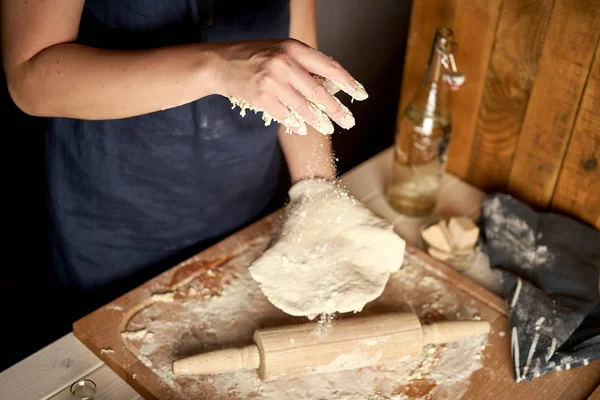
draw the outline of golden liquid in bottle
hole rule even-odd
[[[393,174],[392,179],[387,188],[387,199],[391,206],[399,213],[411,216],[427,216],[433,212],[437,204],[439,190],[445,166],[446,152],[451,130],[448,119],[438,116],[427,120],[424,116],[424,110],[409,106],[401,123],[401,128],[395,141]]]

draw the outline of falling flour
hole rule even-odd
[[[487,336],[477,337],[443,345],[424,347],[422,358],[402,359],[390,364],[333,373],[323,366],[323,373],[306,377],[262,383],[255,370],[205,376],[174,376],[171,371],[171,364],[173,360],[199,353],[234,346],[242,346],[252,343],[253,330],[265,326],[278,326],[296,323],[305,323],[307,319],[288,316],[271,304],[248,273],[248,264],[268,246],[269,238],[263,237],[214,271],[221,282],[219,291],[205,287],[208,278],[204,275],[177,289],[178,294],[173,302],[156,302],[139,311],[128,323],[122,340],[125,346],[169,387],[176,398],[223,400],[227,399],[364,400],[389,400],[461,398],[467,389],[470,376],[482,367],[482,346],[486,346]],[[405,256],[403,267],[392,275],[383,294],[364,308],[363,314],[374,314],[392,310],[416,313],[424,323],[447,319],[473,319],[479,310],[468,301],[459,301],[452,292],[449,282],[426,271],[428,267],[409,251]],[[316,332],[329,324],[335,327],[335,319],[320,318],[315,324]],[[360,361],[361,354],[350,354],[336,363]],[[192,286],[195,290],[193,296],[188,295]],[[372,340],[368,345],[377,346],[376,340]],[[207,297],[201,293],[208,292],[214,293]],[[435,308],[429,307],[430,303],[439,304]]]

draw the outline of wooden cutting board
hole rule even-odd
[[[512,377],[509,326],[506,306],[503,300],[454,270],[431,258],[415,247],[408,245],[403,266],[390,280],[382,296],[368,305],[360,314],[402,310],[415,312],[424,323],[448,319],[485,319],[493,327],[487,337],[425,348],[422,358],[399,362],[390,366],[370,368],[265,384],[259,381],[254,371],[214,376],[174,377],[170,371],[172,360],[200,352],[233,345],[238,346],[252,343],[252,332],[256,327],[300,323],[306,320],[285,315],[268,303],[247,272],[247,267],[267,246],[280,221],[279,215],[275,213],[242,230],[75,322],[73,334],[146,399],[245,399],[249,398],[292,399],[325,398],[329,399],[490,399],[587,399],[600,382],[600,362],[568,371],[557,371],[528,382],[516,383]],[[315,323],[317,329],[327,329],[327,325]]]

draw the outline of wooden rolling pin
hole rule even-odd
[[[264,381],[314,374],[340,371],[382,364],[410,357],[421,356],[424,345],[447,343],[489,332],[490,326],[487,321],[448,321],[423,325],[414,313],[388,313],[380,315],[349,318],[335,321],[330,329],[322,333],[316,323],[310,323],[255,330],[253,337],[255,344],[240,348],[219,350],[176,360],[171,364],[174,375],[207,374],[215,374],[231,372],[242,369],[258,369],[260,378]]]

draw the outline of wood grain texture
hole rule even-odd
[[[539,210],[559,209],[599,228],[600,218],[595,211],[600,198],[600,192],[594,187],[597,156],[594,137],[583,139],[580,131],[592,129],[600,112],[600,107],[585,111],[580,118],[577,138],[573,138],[587,80],[591,73],[593,55],[600,35],[600,0],[441,0],[434,5],[432,1],[414,1],[413,5],[401,93],[401,103],[396,122],[398,130],[403,110],[419,84],[425,65],[430,44],[423,36],[443,22],[454,29],[458,46],[456,57],[458,66],[466,75],[466,83],[460,91],[451,93],[453,136],[448,155],[446,171],[487,192],[502,192],[510,194]],[[583,185],[567,184],[573,173],[586,178]],[[585,167],[579,166],[579,173],[572,171],[577,166],[576,157],[587,157]]]
[[[508,187],[509,192],[537,208],[546,208],[549,204],[558,178],[586,81],[590,73],[590,68],[600,33],[600,2],[589,0],[556,0],[539,65],[539,69],[533,89],[512,165]]]
[[[389,312],[376,315],[360,316],[339,320],[336,325],[325,337],[315,337],[315,323],[308,323],[257,329],[253,338],[259,349],[261,360],[259,374],[263,380],[267,381],[290,377],[299,377],[327,372],[335,372],[354,369],[359,366],[368,367],[392,362],[406,356],[417,357],[422,356],[424,335],[418,316],[412,313]],[[341,356],[360,351],[361,359],[352,364],[335,362]],[[369,344],[369,340],[381,343],[375,346]]]
[[[473,146],[471,151],[469,168],[465,179],[487,191],[505,191],[513,159],[532,87],[537,74],[538,64],[554,0],[504,0],[500,14],[500,19],[488,70],[486,74],[484,92],[480,108]]]
[[[578,218],[600,229],[600,74],[600,43],[597,41],[592,70],[587,82],[567,152],[552,200],[552,209]]]
[[[479,108],[483,94],[485,79],[497,27],[501,0],[457,0],[455,15],[453,24],[456,42],[459,44],[455,54],[458,69],[466,75],[466,82],[459,91],[450,93],[453,118],[452,137],[448,152],[447,171],[461,178],[465,177],[469,166],[469,156],[474,138]]]
[[[209,286],[207,272],[229,261],[232,257],[256,238],[273,233],[280,214],[276,213],[266,217],[168,270],[77,321],[73,325],[73,334],[117,374],[131,386],[145,399],[154,399],[158,400],[179,399],[178,395],[132,352],[126,347],[126,342],[122,340],[121,333],[126,330],[128,321],[147,306],[154,304],[153,295],[177,290],[197,278],[203,279],[207,285],[216,290],[222,285],[221,276],[217,276]],[[213,399],[209,396],[200,398]]]
[[[146,399],[179,399],[192,397],[183,393],[195,393],[193,398],[213,400],[232,397],[198,389],[202,384],[206,385],[208,381],[193,377],[188,378],[177,392],[170,376],[155,373],[135,355],[140,349],[123,340],[122,333],[135,318],[142,318],[134,326],[143,325],[142,313],[152,318],[158,311],[147,314],[142,311],[149,305],[169,307],[170,303],[175,307],[184,300],[190,284],[195,280],[201,280],[203,287],[220,294],[234,270],[244,267],[227,261],[235,259],[239,253],[251,248],[256,241],[272,234],[279,220],[278,215],[272,215],[248,227],[183,263],[178,265],[78,321],[74,324],[74,334],[99,357]],[[600,381],[600,362],[568,371],[557,371],[538,378],[531,382],[516,383],[513,378],[509,335],[499,335],[501,331],[508,332],[510,327],[505,302],[499,297],[486,290],[455,270],[431,258],[415,247],[407,245],[405,260],[413,260],[402,269],[414,269],[416,274],[413,278],[420,282],[426,279],[438,281],[444,285],[444,291],[453,297],[463,316],[463,307],[476,310],[481,319],[490,322],[491,328],[488,343],[482,359],[484,366],[472,375],[463,399],[477,399],[488,398],[512,400],[519,399],[586,399]],[[430,302],[432,290],[417,284],[410,293],[410,301]],[[395,299],[401,303],[407,295],[406,291],[399,294],[395,285],[390,285],[384,293],[380,307],[385,306],[385,299]],[[152,294],[175,291],[173,302],[161,303],[151,303]],[[173,350],[166,348],[165,352],[167,359]],[[147,365],[160,365],[153,361]],[[111,352],[101,351],[110,348]],[[207,274],[209,270],[217,273]]]
[[[98,358],[80,342],[75,339],[71,333],[59,339],[4,371],[0,375],[0,397],[4,400],[38,399],[43,400],[50,398],[58,392],[68,387],[77,380],[93,371],[97,370],[102,365],[102,361]],[[39,373],[40,365],[45,366],[43,375]]]
[[[103,365],[84,377],[94,382],[97,387],[96,395],[93,400],[111,400],[115,399],[122,400],[144,400],[134,389],[121,379],[106,365]],[[49,400],[74,400],[74,399],[70,392],[70,385],[55,395],[49,398]]]

